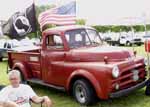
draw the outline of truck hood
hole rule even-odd
[[[71,53],[70,57],[72,58],[69,58],[73,60],[71,61],[104,61],[104,57],[107,57],[108,59],[108,61],[121,61],[126,60],[134,55],[133,52],[124,48],[109,46],[100,46],[98,47],[92,47],[75,49],[71,50]]]

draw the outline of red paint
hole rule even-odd
[[[25,52],[9,52],[9,64],[11,69],[20,69],[25,77],[26,80],[33,79],[31,78],[36,78],[42,80],[46,83],[58,86],[65,87],[66,91],[69,91],[70,89],[72,79],[76,78],[76,77],[88,79],[93,86],[96,92],[98,97],[102,99],[107,99],[109,98],[109,94],[113,92],[117,92],[118,91],[114,89],[114,87],[117,82],[120,86],[120,90],[122,90],[133,86],[145,80],[145,74],[146,74],[145,70],[144,59],[137,56],[135,57],[133,52],[126,50],[106,46],[90,47],[74,49],[70,49],[68,44],[64,35],[66,31],[70,30],[74,30],[83,28],[87,29],[85,27],[79,26],[76,26],[72,27],[64,27],[66,28],[59,27],[52,29],[47,30],[43,32],[43,36],[42,43],[43,43],[40,50]],[[53,34],[61,35],[60,36],[64,44],[64,49],[59,50],[47,50],[46,45],[46,38],[48,35],[52,35]],[[139,76],[141,81],[134,82],[132,79],[133,74],[131,70],[135,69],[139,70]],[[115,65],[119,66],[120,74],[118,78],[116,78],[116,79],[112,77],[112,70]],[[31,61],[30,58],[31,56],[35,58],[35,57],[39,59],[38,61]],[[105,59],[107,57],[107,60]],[[104,59],[106,60],[105,62]]]
[[[144,44],[145,46],[145,50],[146,52],[150,52],[150,40],[146,40]]]

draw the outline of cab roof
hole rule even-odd
[[[95,29],[93,28],[88,26],[78,25],[70,25],[72,26],[68,25],[70,26],[60,26],[52,28],[47,29],[43,32],[45,33],[50,32],[56,32],[54,31],[60,32],[64,32],[69,30],[80,29]]]

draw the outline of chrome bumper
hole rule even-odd
[[[146,86],[146,85],[149,80],[146,80],[132,87],[122,90],[112,93],[111,93],[109,97],[112,98],[117,98],[128,94],[134,91],[135,90],[140,89]]]

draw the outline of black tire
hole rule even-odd
[[[139,43],[136,45],[140,46],[143,44]]]
[[[150,79],[147,83],[146,90],[145,91],[145,95],[150,96]]]
[[[119,46],[125,46],[125,44],[120,44],[119,42]]]
[[[126,43],[126,46],[132,46],[132,42],[131,44],[128,40]]]
[[[73,85],[73,95],[77,102],[81,104],[82,105],[90,105],[96,103],[96,96],[95,91],[91,84],[86,80],[84,79],[79,79],[81,80],[76,80],[74,84]]]
[[[4,61],[3,60],[2,56],[1,58],[0,56],[0,62]]]
[[[112,42],[112,46],[115,46],[117,44],[113,43]]]

